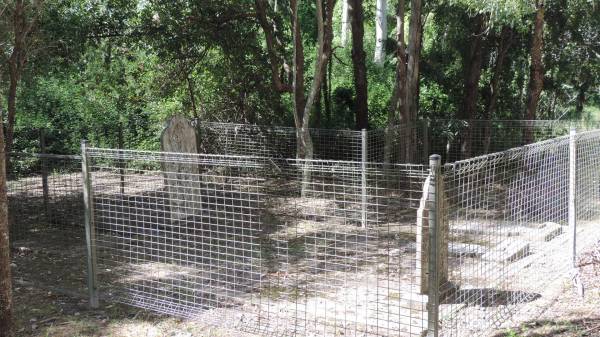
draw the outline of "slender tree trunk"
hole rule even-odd
[[[313,121],[315,129],[316,128],[321,128],[322,112],[323,108],[322,109],[322,104],[323,98],[322,100],[324,90],[323,89],[324,84],[326,87],[326,81],[323,81],[322,85],[316,100],[315,106],[314,123]]]
[[[527,99],[526,112],[526,119],[531,120],[535,120],[539,100],[543,87],[543,65],[542,61],[543,43],[544,13],[545,14],[544,2],[542,0],[538,0],[536,3],[536,11],[534,28],[531,49],[531,60],[529,86]],[[523,141],[527,144],[534,141],[533,126],[529,126],[524,129]]]
[[[387,0],[377,0],[376,5],[376,43],[375,48],[374,61],[378,66],[382,67],[384,63],[385,59],[385,44],[387,37]]]
[[[344,48],[347,44],[347,40],[348,26],[349,19],[348,12],[349,14],[349,9],[348,2],[351,0],[342,0],[342,10],[341,31],[341,43]]]
[[[188,92],[190,99],[192,110],[192,112],[195,118],[198,118],[199,116],[198,112],[196,99],[195,94],[195,90],[194,86],[193,81],[190,77],[190,75],[186,76],[186,78],[188,86]]]
[[[420,59],[422,43],[422,31],[423,27],[422,16],[422,0],[411,0],[411,12],[409,24],[409,39],[407,49],[406,95],[407,115],[407,126],[405,130],[407,131],[404,160],[406,162],[413,162],[415,153],[416,135],[416,131],[414,128],[417,118],[419,101],[419,89]]]
[[[4,133],[3,119],[4,115],[0,101],[0,153],[0,182],[0,337],[9,337],[13,336],[12,308],[12,287],[11,278],[10,255],[9,233],[8,210],[6,165],[5,160],[6,156],[5,152]]]
[[[31,20],[27,20],[25,10],[24,0],[14,0],[14,10],[12,20],[14,39],[11,54],[7,61],[10,81],[7,96],[8,106],[5,146],[4,146],[6,154],[5,159],[6,166],[9,167],[9,158],[7,157],[12,148],[14,139],[14,127],[16,112],[16,98],[18,85],[27,59],[27,53],[26,42],[37,20],[37,12]],[[43,2],[35,2],[33,10],[38,10],[42,3]]]
[[[400,125],[404,125],[409,122],[408,111],[406,101],[406,85],[407,81],[406,66],[406,47],[404,39],[404,26],[405,4],[405,0],[399,0],[397,5],[396,14],[396,67],[395,82],[390,104],[388,111],[388,121],[385,133],[384,156],[384,161],[389,164],[392,160],[395,141],[399,137],[396,126]],[[404,146],[405,150],[411,148],[410,137],[407,137],[408,142]],[[407,151],[402,151],[402,156],[401,160],[404,161],[408,155]]]
[[[484,16],[480,14],[474,18],[474,26],[468,58],[465,60],[465,69],[463,101],[463,105],[460,117],[461,119],[469,121],[469,125],[463,130],[460,148],[460,152],[463,159],[471,157],[473,149],[472,148],[472,123],[476,116],[477,112],[477,107],[479,95],[479,82],[481,75],[481,70],[483,54],[483,36],[485,28],[485,23]]]
[[[411,0],[411,13],[409,25],[409,39],[407,51],[407,100],[409,116],[409,120],[412,121],[416,120],[418,109],[419,74],[419,69],[422,40],[422,0]]]
[[[20,77],[16,69],[11,65],[9,65],[10,81],[7,98],[8,104],[7,124],[6,131],[6,143],[5,141],[6,154],[7,156],[11,152],[14,138],[14,126],[16,115],[16,96],[17,92],[18,84]],[[9,165],[8,156],[5,164]]]
[[[491,94],[485,111],[484,118],[485,123],[484,130],[484,154],[490,153],[491,137],[491,121],[494,117],[496,111],[496,107],[500,91],[500,84],[505,61],[512,41],[512,29],[508,26],[504,26],[502,29],[499,45],[497,51],[497,55],[492,79],[490,85]]]
[[[589,87],[589,83],[585,82],[579,86],[578,92],[576,100],[575,114],[575,118],[581,119],[580,118],[582,117],[584,105],[586,100],[586,93]]]
[[[367,90],[368,88],[366,68],[366,55],[363,44],[364,32],[364,23],[363,0],[349,0],[350,6],[350,11],[352,34],[352,48],[353,72],[356,100],[355,106],[356,112],[356,129],[359,130],[368,128],[368,97]]]
[[[325,123],[328,125],[331,119],[331,89],[332,67],[332,59],[329,57],[328,68],[326,75],[326,78],[323,83],[323,97],[325,113]]]
[[[283,48],[275,36],[275,27],[269,21],[267,17],[267,8],[268,4],[266,0],[255,0],[255,10],[257,19],[265,35],[265,39],[267,47],[267,52],[271,69],[271,74],[273,85],[276,91],[281,92],[292,92],[292,86],[285,82],[286,77],[281,75],[282,69],[285,76],[289,73],[288,69],[289,69],[281,53]],[[294,0],[289,2],[291,7],[297,6],[297,0]],[[295,1],[295,5],[291,3]]]

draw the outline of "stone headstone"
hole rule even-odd
[[[501,242],[492,249],[482,255],[482,259],[487,261],[491,261],[503,263],[508,263],[516,261],[525,257],[530,254],[530,245],[527,241],[519,240],[508,239]]]
[[[163,169],[165,180],[165,189],[168,194],[169,205],[172,219],[181,220],[201,212],[201,205],[200,186],[201,182],[199,168],[198,164],[166,160],[163,164]],[[161,135],[161,149],[166,152],[189,153],[198,154],[198,136],[196,128],[192,125],[192,121],[182,116],[175,115],[169,119]]]

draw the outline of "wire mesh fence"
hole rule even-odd
[[[309,129],[314,149],[313,159],[332,160],[361,161],[365,158],[370,162],[411,163],[427,164],[430,153],[441,154],[444,162],[451,162],[491,153],[498,152],[568,134],[570,126],[575,126],[580,130],[600,128],[600,124],[594,123],[546,120],[525,121],[519,120],[432,120],[420,120],[412,123],[380,129],[365,130],[361,131],[343,130]],[[278,158],[296,158],[296,129],[288,127],[264,126],[240,124],[207,122],[196,122],[200,139],[200,152],[208,154],[260,156]]]
[[[28,232],[48,229],[75,230],[83,231],[83,213],[81,167],[81,156],[21,153],[11,153],[7,188],[8,192],[10,233],[12,241],[27,238]]]
[[[600,199],[598,195],[600,172],[600,133],[595,131],[581,134],[571,140],[569,136],[560,137],[527,146],[446,165],[444,176],[447,186],[448,214],[450,222],[450,237],[449,254],[453,255],[448,282],[441,287],[441,330],[443,336],[487,336],[495,330],[513,322],[520,322],[536,317],[562,289],[564,278],[573,268],[571,250],[575,236],[580,249],[600,239],[598,228]],[[578,201],[575,219],[569,221],[569,191],[574,191]],[[570,171],[575,173],[577,179],[570,187]],[[570,152],[570,145],[576,150],[576,160]],[[575,170],[569,171],[571,162]]]
[[[486,133],[473,126],[470,149],[472,155],[489,151],[497,152],[446,164],[395,164],[399,162],[424,162],[425,156],[442,148],[444,162],[462,156],[462,131],[444,137],[445,120],[416,126],[358,132],[331,133],[315,143],[315,160],[295,160],[295,133],[290,136],[255,128],[252,134],[242,125],[235,135],[227,124],[202,140],[200,149],[211,154],[196,154],[84,148],[82,156],[12,154],[9,190],[12,236],[21,237],[34,230],[81,228],[87,201],[88,281],[93,305],[98,297],[168,314],[198,319],[257,336],[420,336],[487,336],[496,329],[534,317],[562,288],[565,274],[572,270],[572,248],[577,237],[577,251],[600,237],[600,131],[588,131],[569,137],[564,126],[537,124],[533,126],[533,144],[505,150],[521,142],[524,128],[505,122],[490,126],[492,141],[486,151],[482,151]],[[345,147],[323,146],[337,142]],[[345,158],[350,160],[330,160],[325,157]]]
[[[407,336],[420,336],[427,327],[426,302],[413,278],[421,269],[416,256],[417,211],[428,169],[420,165],[390,165],[335,161],[267,160],[263,158],[221,156],[158,154],[92,149],[88,152],[92,180],[96,254],[98,263],[98,287],[116,300],[166,313],[219,321],[262,336],[315,335],[397,336],[400,331]],[[120,190],[118,161],[149,161],[150,170],[125,170],[125,191]]]

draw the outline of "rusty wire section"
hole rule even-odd
[[[90,149],[88,155],[91,163],[95,236],[101,294],[122,302],[168,314],[194,318],[262,336],[420,336],[427,328],[426,296],[415,280],[422,270],[417,254],[424,248],[416,245],[417,230],[428,218],[423,199],[423,185],[429,174],[428,168],[420,165],[391,165],[333,161],[310,161],[245,157],[170,154],[162,153]]]
[[[11,153],[7,187],[8,192],[10,233],[11,241],[25,239],[32,231],[53,230],[73,230],[83,233],[83,207],[82,196],[81,157],[77,156],[46,154],[18,153]]]
[[[569,169],[569,135],[506,151],[449,164],[445,168],[446,197],[448,202],[450,268],[447,282],[440,287],[441,297],[441,336],[487,336],[497,329],[535,318],[563,288],[566,273],[571,271],[572,236],[568,223]],[[600,178],[600,133],[596,131],[578,135],[576,139],[577,157],[576,161],[577,175],[576,193],[578,200],[577,248],[582,249],[600,237],[596,223],[600,220],[598,191]]]

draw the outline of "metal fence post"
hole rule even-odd
[[[49,200],[48,172],[48,158],[41,157],[41,164],[42,186],[43,198],[44,210],[47,221],[50,222],[52,221],[52,217],[50,213]],[[42,127],[39,131],[40,154],[45,154],[46,152],[45,135],[45,131]]]
[[[576,268],[576,260],[577,254],[576,245],[577,227],[576,220],[577,222],[576,209],[576,188],[577,184],[576,179],[576,158],[577,154],[576,147],[576,130],[573,126],[570,130],[569,145],[569,180],[568,203],[568,224],[571,231],[572,255],[572,266]]]
[[[368,134],[366,129],[362,129],[361,132],[361,191],[362,201],[361,199],[362,209],[362,218],[361,225],[362,223],[362,228],[366,228],[367,224],[367,181],[366,164],[368,160],[368,143],[367,138]]]
[[[434,154],[429,157],[429,163],[431,171],[432,183],[433,188],[430,190],[430,194],[432,202],[431,208],[429,211],[429,249],[428,272],[428,303],[427,307],[428,311],[428,330],[427,337],[438,337],[439,333],[439,290],[440,286],[439,277],[439,270],[440,240],[443,217],[443,194],[441,190],[442,186],[441,155]]]
[[[82,167],[83,189],[83,193],[85,212],[86,251],[87,255],[88,287],[90,306],[95,309],[99,306],[97,282],[96,278],[97,274],[96,248],[95,245],[95,232],[93,214],[93,210],[92,185],[87,152],[87,142],[82,139],[81,146]]]
[[[423,143],[423,162],[426,163],[428,159],[429,155],[429,120],[425,119],[424,118],[422,127],[423,137],[422,139]]]

